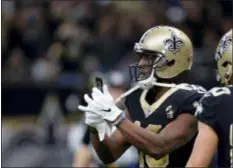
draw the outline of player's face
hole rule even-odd
[[[139,58],[139,61],[138,59],[137,64],[130,65],[130,74],[133,81],[139,81],[147,79],[151,75],[152,71],[152,67],[153,68],[157,70],[161,70],[160,69],[165,67],[166,61],[165,56],[159,53],[149,54],[145,54],[141,53],[143,54],[137,54],[137,58]]]
[[[151,72],[153,64],[153,60],[154,58],[153,56],[143,55],[139,57],[141,58],[140,59],[138,65],[140,66],[139,70],[140,74],[140,78],[143,77],[141,78],[149,76]]]

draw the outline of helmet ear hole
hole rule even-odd
[[[228,67],[226,66],[230,63],[228,61],[224,61],[226,62],[223,62],[222,66],[224,67]]]
[[[171,66],[170,67],[174,65],[175,64],[175,60],[174,59],[172,60],[168,62],[167,61],[167,66]]]

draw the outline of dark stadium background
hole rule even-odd
[[[6,0],[2,0],[2,69],[2,110],[2,160],[3,166],[58,166],[63,167],[72,165],[75,148],[71,150],[69,139],[70,129],[80,122],[82,114],[77,111],[76,106],[82,102],[82,95],[91,87],[90,76],[97,72],[106,73],[112,70],[117,70],[125,76],[126,85],[130,84],[127,65],[134,61],[132,50],[134,44],[147,29],[160,24],[174,26],[181,29],[189,35],[195,47],[195,52],[193,69],[188,81],[192,83],[202,85],[208,89],[216,85],[215,76],[215,63],[213,57],[219,38],[232,27],[232,1],[192,0],[168,0],[130,1],[102,0],[55,1],[49,0]]]

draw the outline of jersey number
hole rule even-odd
[[[206,89],[201,86],[195,85],[185,84],[181,84],[178,86],[182,89],[191,91],[195,91],[201,94],[206,93]]]
[[[216,97],[221,95],[226,94],[228,95],[232,93],[231,92],[228,88],[224,87],[220,88],[217,87],[212,89],[211,88],[210,93],[212,93],[212,95]]]
[[[230,129],[230,148],[231,146],[230,153],[230,164],[231,166],[229,167],[233,167],[233,124],[231,124]]]
[[[139,161],[140,167],[147,167],[143,164],[146,162],[146,164],[150,167],[166,167],[168,165],[169,161],[169,155],[167,155],[162,158],[157,160],[152,157],[151,157],[148,155],[146,155],[142,152],[140,152],[139,155]],[[160,125],[155,125],[149,124],[146,129],[152,132],[157,132],[163,127]],[[139,126],[142,124],[138,121],[135,121],[135,124]]]

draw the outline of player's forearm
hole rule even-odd
[[[194,147],[194,148],[192,153],[186,165],[186,167],[209,167],[213,156],[212,152],[211,155],[205,148],[206,147],[202,147],[205,149],[204,150],[200,150],[195,148],[195,144]],[[208,145],[204,144],[206,146],[210,146]]]
[[[87,146],[83,144],[82,143],[81,148],[80,146],[74,157],[73,166],[74,167],[89,167],[91,159],[92,159],[92,153],[89,151],[88,146]]]
[[[166,152],[164,148],[165,144],[163,138],[158,134],[156,134],[152,132],[142,128],[136,125],[129,121],[130,120],[124,119],[118,127],[119,131],[125,136],[128,142],[136,147],[145,153],[155,158],[156,159],[158,159],[162,157],[166,154]]]
[[[209,166],[211,162],[212,157],[213,157],[212,153],[210,153],[207,151],[209,150],[204,147],[200,148],[202,149],[197,149],[195,145],[194,143],[194,147],[191,155],[186,165],[186,167],[209,167]],[[204,144],[206,146],[210,148],[211,148],[211,146]]]
[[[155,159],[159,159],[165,155],[173,151],[179,147],[183,145],[189,141],[191,137],[195,135],[197,128],[196,118],[188,114],[182,114],[173,122],[169,124],[159,133],[152,132],[138,126],[126,119],[122,121],[118,127],[118,128],[121,132],[127,139],[130,143],[149,155],[155,158]],[[183,123],[187,123],[184,127]]]
[[[128,150],[129,145],[125,142],[125,143],[118,139],[116,135],[115,134],[114,136],[115,132],[111,137],[105,136],[105,138],[103,142],[100,142],[97,134],[91,134],[91,140],[94,148],[96,152],[99,157],[103,162],[105,164],[113,163],[114,162],[124,153],[127,148]]]
[[[114,145],[116,144],[112,143],[111,139],[106,137],[104,141],[102,142],[99,141],[98,135],[94,134],[91,134],[91,138],[92,144],[98,156],[103,162],[103,163],[108,164],[113,162],[118,159],[115,157],[114,156],[114,152],[111,150],[114,149]]]
[[[216,152],[218,144],[218,138],[216,134],[213,129],[206,124],[201,122],[198,122],[198,127],[199,131],[194,144],[193,149],[188,162],[187,163],[186,167],[208,167],[210,164],[214,154]]]
[[[194,160],[192,159],[187,162],[186,167],[209,167],[211,160],[205,160],[201,158],[199,157],[201,156],[196,156],[198,157]]]

